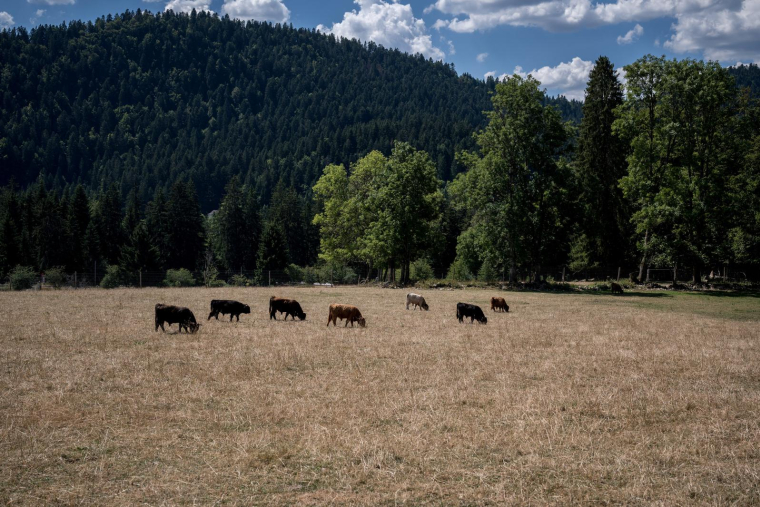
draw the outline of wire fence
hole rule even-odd
[[[288,286],[328,286],[391,282],[385,278],[383,270],[374,270],[370,273],[360,267],[311,267],[303,268],[292,266],[285,270],[187,271],[157,270],[113,272],[95,265],[92,270],[72,273],[35,273],[23,284],[17,285],[8,277],[0,281],[0,290],[9,290],[13,288],[39,289],[62,288],[117,287],[173,287],[196,286],[216,287],[225,286],[261,287]],[[520,283],[563,282],[598,282],[635,279],[642,283],[673,283],[675,276],[678,282],[691,282],[693,275],[690,267],[668,268],[645,268],[639,281],[639,266],[591,267],[573,271],[567,266],[551,266],[539,270],[521,269],[515,270],[513,280]],[[751,268],[733,269],[722,267],[702,273],[700,282],[714,283],[725,282],[730,283],[755,282],[760,281],[760,270]],[[509,281],[509,270],[494,279],[484,280],[472,279],[483,282],[505,283]]]

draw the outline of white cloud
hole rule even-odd
[[[673,26],[675,34],[663,45],[677,52],[702,52],[705,58],[727,62],[743,59],[760,62],[760,0],[743,0],[738,9],[712,7],[697,11],[688,12],[678,16],[677,21]]]
[[[481,53],[476,56],[476,60],[481,63],[482,63],[488,58],[489,54],[489,53],[485,52],[487,53]]]
[[[664,45],[676,52],[700,52],[707,58],[731,61],[742,58],[760,61],[760,0],[614,0],[608,3],[589,0],[437,0],[432,7],[442,13],[454,16],[449,19],[438,19],[433,26],[438,29],[446,27],[457,32],[473,32],[503,25],[536,27],[551,31],[569,31],[604,25],[609,25],[627,22],[640,22],[660,18],[675,18],[672,37]]]
[[[359,11],[354,10],[345,13],[342,22],[334,23],[331,28],[319,24],[316,29],[325,33],[331,33],[338,37],[351,39],[355,38],[364,41],[370,40],[387,47],[394,47],[413,54],[420,53],[425,56],[438,60],[444,59],[445,55],[443,51],[434,45],[423,20],[414,17],[411,5],[398,3],[398,0],[391,2],[384,0],[354,0],[355,4],[359,5]]]
[[[583,100],[584,98],[586,84],[594,64],[590,61],[585,61],[578,57],[574,57],[570,62],[564,62],[554,67],[547,66],[532,70],[531,72],[524,72],[521,66],[516,66],[512,74],[524,77],[531,75],[536,79],[541,82],[542,86],[566,96],[569,99]],[[506,78],[507,74],[503,74],[500,79]]]
[[[4,11],[0,11],[0,29],[9,29],[16,24],[13,18],[9,13]]]
[[[446,42],[449,47],[449,53],[448,51],[449,56],[455,55],[456,53],[455,45],[454,45],[453,41],[450,40],[446,41]]]
[[[43,9],[37,9],[34,16],[30,18],[30,22],[32,25],[36,25],[39,18],[43,16],[47,10]]]
[[[173,10],[176,13],[190,13],[194,9],[197,11],[207,11],[212,12],[210,8],[211,0],[170,0],[165,7],[165,11]]]
[[[51,6],[58,5],[74,5],[76,0],[27,0],[27,3],[34,4],[43,4]]]
[[[617,44],[622,45],[630,44],[634,42],[639,39],[644,32],[643,28],[640,24],[636,24],[634,28],[626,33],[624,36],[617,36]]]
[[[233,18],[237,18],[246,21],[251,20],[266,21],[284,23],[290,19],[290,11],[285,5],[282,0],[225,0],[221,11]]]
[[[489,71],[484,74],[484,79],[486,79],[489,77],[495,77],[496,73],[496,71]]]

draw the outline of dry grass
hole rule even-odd
[[[0,502],[11,504],[425,504],[759,504],[760,496],[760,299],[663,293],[609,296],[502,293],[511,307],[509,314],[489,314],[488,326],[457,323],[454,304],[461,300],[488,306],[491,291],[424,291],[431,312],[404,311],[404,291],[347,288],[305,289],[219,289],[91,290],[0,294],[0,477]],[[189,306],[204,324],[197,335],[154,333],[153,307],[156,302]],[[253,311],[238,323],[205,321],[211,298],[234,298],[250,304]],[[269,322],[267,314],[268,297],[273,294],[299,299],[308,316],[305,322]],[[330,302],[356,303],[367,319],[367,328],[325,328]]]

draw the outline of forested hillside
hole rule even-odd
[[[195,183],[204,212],[218,207],[224,186],[234,174],[257,189],[266,203],[279,179],[302,192],[314,183],[327,163],[349,163],[375,149],[389,154],[393,140],[407,141],[430,154],[442,179],[450,179],[458,172],[454,152],[474,147],[472,133],[484,125],[483,111],[490,108],[489,93],[496,84],[457,74],[452,66],[365,43],[337,39],[309,30],[256,22],[247,24],[202,13],[181,16],[171,12],[154,15],[138,11],[85,23],[76,21],[62,26],[41,26],[28,33],[22,28],[0,33],[0,88],[3,94],[0,115],[0,186],[12,179],[25,188],[42,174],[48,188],[62,188],[68,183],[80,183],[93,190],[115,182],[125,196],[134,186],[142,203],[151,199],[157,186],[168,190],[177,178],[188,177]],[[556,99],[569,118],[580,120],[580,104]]]

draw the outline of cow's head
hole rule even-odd
[[[479,320],[481,324],[487,324],[487,317],[484,316]]]
[[[249,305],[244,305],[243,308],[242,313],[246,314],[250,314],[250,309]]]
[[[299,316],[298,314],[299,319],[303,321],[304,320],[306,319],[306,314],[302,312],[301,312]]]
[[[201,325],[201,324],[194,322],[190,322],[189,321],[188,326],[192,333],[194,333],[198,331]]]
[[[421,306],[425,311],[428,311],[429,309],[429,307],[427,303],[425,302],[423,302]]]
[[[365,318],[361,317],[357,320],[357,321],[360,326],[362,327],[366,327],[366,322]]]

